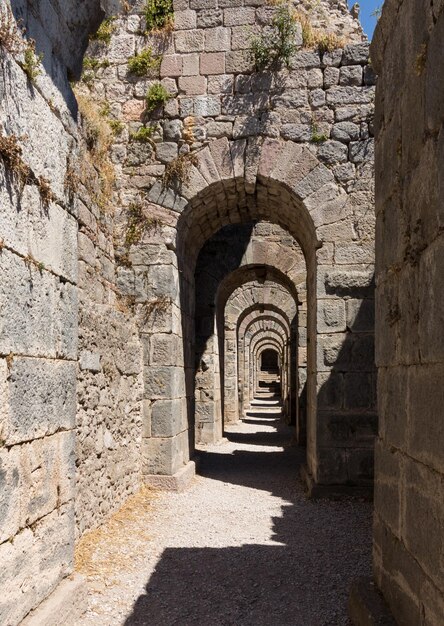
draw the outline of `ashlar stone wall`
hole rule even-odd
[[[444,431],[443,427],[444,323],[443,279],[444,239],[443,234],[444,104],[444,8],[441,2],[430,4],[387,0],[372,44],[372,58],[379,76],[376,109],[377,145],[376,149],[377,351],[380,426],[376,449],[376,475],[374,541],[374,566],[375,578],[399,624],[439,626],[444,622]]]

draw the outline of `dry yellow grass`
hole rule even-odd
[[[309,16],[299,11],[294,11],[293,18],[300,23],[302,30],[303,47],[310,49],[318,49],[320,53],[331,52],[336,49],[343,48],[346,42],[343,38],[339,37],[334,32],[328,32],[322,29],[313,27],[310,20]]]
[[[89,191],[92,197],[103,211],[109,211],[113,195],[115,180],[115,170],[109,155],[114,139],[114,135],[106,115],[103,111],[104,106],[93,99],[91,95],[76,89],[75,93],[82,119],[82,125],[85,139],[88,150],[82,155],[79,161],[80,172],[79,177],[81,181]],[[97,190],[95,183],[90,174],[93,168],[97,172],[99,185]]]
[[[75,552],[75,567],[76,571],[96,581],[112,585],[118,573],[131,571],[136,567],[132,555],[140,554],[140,542],[150,542],[151,538],[147,528],[146,523],[152,510],[152,505],[157,496],[157,491],[144,486],[136,494],[128,498],[124,505],[104,524],[97,529],[86,533],[77,544]]]

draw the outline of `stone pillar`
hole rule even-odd
[[[225,329],[224,378],[224,420],[226,423],[238,421],[239,417],[238,394],[238,379],[239,375],[238,366],[238,359],[236,335],[236,329],[228,325]]]
[[[222,436],[222,418],[220,369],[219,356],[219,342],[217,333],[215,332],[205,341],[205,345],[196,367],[195,390],[195,409],[196,431],[196,442],[205,444],[215,443],[221,440]],[[216,322],[207,318],[209,324],[212,322],[216,328]],[[198,336],[196,341],[199,342]]]
[[[317,409],[316,428],[309,422],[308,443],[311,476],[317,486],[340,486],[339,491],[346,491],[346,484],[371,490],[373,481],[373,457],[374,439],[377,427],[374,352],[374,321],[373,302],[374,282],[373,249],[369,247],[367,264],[319,265],[318,272],[316,303],[309,301],[309,323],[313,323],[312,310],[316,321],[316,335],[309,335],[309,342],[316,338],[316,403]],[[313,407],[313,395],[309,400],[309,405]],[[362,251],[362,258],[367,259]]]
[[[194,474],[194,463],[190,462],[189,419],[189,409],[187,397],[187,375],[190,355],[185,355],[184,346],[184,325],[191,323],[181,305],[181,290],[186,288],[185,284],[180,284],[175,252],[162,250],[162,255],[157,256],[159,263],[150,265],[148,269],[148,291],[143,292],[146,299],[139,305],[139,313],[144,316],[142,330],[144,350],[144,424],[142,448],[143,461],[142,468],[145,483],[162,488],[179,490],[186,487]]]

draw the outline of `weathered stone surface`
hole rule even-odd
[[[76,390],[75,364],[62,361],[48,361],[44,359],[15,357],[10,367],[9,390],[9,410],[7,431],[8,435],[6,442],[10,445],[51,434],[62,428],[71,429],[74,425]]]
[[[359,126],[351,122],[341,122],[334,125],[331,132],[331,135],[333,139],[346,143],[355,140],[359,139],[359,135],[360,131]]]
[[[87,607],[87,586],[85,577],[76,574],[67,579],[63,580],[52,595],[48,598],[22,622],[24,626],[39,626],[44,623],[47,626],[58,626],[62,620],[64,624],[75,624],[81,618]]]
[[[270,23],[274,9],[257,0],[242,4],[238,0],[175,2],[175,30],[167,37],[153,39],[153,51],[163,56],[158,76],[138,77],[127,73],[128,57],[146,47],[145,23],[140,6],[118,17],[108,46],[92,40],[87,55],[101,62],[89,84],[78,87],[90,103],[100,105],[105,127],[107,117],[125,126],[111,138],[110,158],[116,173],[116,194],[107,207],[100,193],[107,177],[94,150],[76,162],[77,149],[84,145],[75,122],[76,108],[60,59],[72,70],[78,64],[88,33],[81,33],[79,46],[73,52],[72,39],[84,22],[98,26],[100,10],[86,5],[66,6],[62,12],[49,7],[43,19],[39,2],[26,12],[29,30],[45,60],[33,87],[18,64],[6,55],[0,105],[2,132],[23,136],[23,157],[36,175],[47,178],[55,198],[45,208],[36,185],[27,183],[19,195],[7,170],[0,163],[1,321],[0,328],[0,436],[2,471],[6,472],[6,484],[0,496],[0,527],[12,544],[3,544],[5,569],[0,587],[26,588],[25,598],[9,597],[0,619],[15,625],[71,572],[74,530],[72,478],[77,473],[76,516],[77,535],[97,526],[138,488],[142,473],[167,476],[188,467],[194,356],[191,352],[193,262],[198,251],[223,225],[258,222],[253,246],[246,246],[238,260],[246,266],[254,258],[263,265],[277,268],[290,281],[301,303],[298,321],[299,350],[286,356],[298,363],[301,394],[313,356],[307,348],[306,276],[314,290],[314,246],[324,239],[322,262],[329,271],[338,259],[347,264],[354,249],[338,243],[357,243],[372,232],[367,219],[372,187],[362,165],[373,155],[360,145],[367,140],[373,93],[369,69],[361,86],[356,86],[369,57],[359,46],[341,52],[297,51],[288,68],[255,73],[248,37]],[[278,348],[297,328],[287,329],[296,317],[295,297],[279,283],[257,277],[232,300],[232,316],[254,303],[282,307],[246,330],[252,378],[258,375],[253,366],[269,336]],[[212,358],[203,353],[197,380],[198,428],[202,441],[214,441],[222,435],[221,396],[216,384],[220,367],[214,341]],[[347,461],[354,479],[359,480],[365,454],[360,448],[355,459],[324,448],[311,450],[310,457],[322,465],[319,475],[348,481]],[[320,326],[335,335],[344,333],[344,295],[328,284]],[[343,7],[328,4],[331,25],[352,42],[362,42],[361,28]],[[166,188],[163,177],[170,163],[192,151],[189,172]],[[151,113],[146,110],[146,92],[158,78],[172,97]],[[351,370],[340,374],[341,399],[347,375],[365,372],[366,349],[356,340]],[[227,398],[236,416],[236,362],[226,360]],[[314,141],[315,130],[326,137],[343,122],[359,125],[359,136],[350,130],[321,146]],[[363,190],[353,205],[353,223],[342,201],[355,183]],[[147,142],[128,139],[142,124],[154,128]],[[322,10],[313,7],[313,25],[322,26]],[[373,263],[366,246],[356,265]],[[202,330],[215,329],[211,315],[202,317]],[[26,529],[26,525],[47,523],[44,532]],[[299,238],[308,260],[305,268],[302,252],[294,240]],[[72,466],[75,428],[77,467]],[[73,166],[75,189],[67,189]],[[285,226],[284,234],[263,219]],[[302,31],[297,28],[296,45],[302,46]],[[352,285],[346,295],[358,298]],[[288,405],[290,383],[284,383]],[[344,170],[329,170],[339,162]]]
[[[318,154],[321,161],[328,164],[342,163],[347,161],[347,151],[346,147],[339,142],[335,141],[327,141],[321,145],[318,150]]]
[[[442,552],[442,522],[444,510],[441,487],[444,474],[444,458],[439,424],[442,404],[441,381],[443,364],[441,310],[443,234],[438,224],[442,212],[438,198],[441,182],[443,139],[441,131],[434,135],[433,150],[426,136],[442,128],[442,106],[443,86],[438,81],[444,58],[441,42],[444,31],[444,14],[433,7],[408,7],[389,0],[384,6],[383,14],[372,45],[372,63],[378,76],[376,130],[376,240],[379,259],[377,264],[376,321],[378,336],[378,379],[381,426],[376,455],[377,478],[374,537],[374,568],[376,580],[397,622],[408,626],[422,622],[433,625],[442,623],[444,602],[442,569],[437,560]],[[352,161],[364,160],[371,145],[369,140],[350,147]],[[395,53],[404,47],[409,54],[400,63]],[[404,70],[410,62],[418,69],[410,74]]]
[[[0,545],[0,556],[2,564],[0,575],[0,586],[8,591],[0,605],[0,618],[4,623],[17,624],[57,587],[58,583],[72,571],[73,547],[73,529],[74,525],[73,506],[66,505],[35,523],[34,531],[28,528],[20,531],[16,536],[13,542],[6,542]]]

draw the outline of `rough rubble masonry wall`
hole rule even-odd
[[[377,352],[380,428],[377,442],[374,543],[374,565],[376,581],[384,594],[398,623],[404,626],[441,626],[444,622],[444,439],[443,416],[444,394],[444,304],[443,291],[444,269],[444,128],[444,7],[443,3],[402,2],[387,0],[372,46],[372,58],[379,76],[376,111],[377,141],[376,159],[377,265]]]
[[[119,292],[116,285],[116,271],[113,240],[113,219],[102,212],[86,195],[78,201],[79,307],[79,353],[77,383],[77,470],[76,513],[77,535],[96,527],[134,492],[140,484],[141,465],[142,409],[142,348],[131,305]]]

